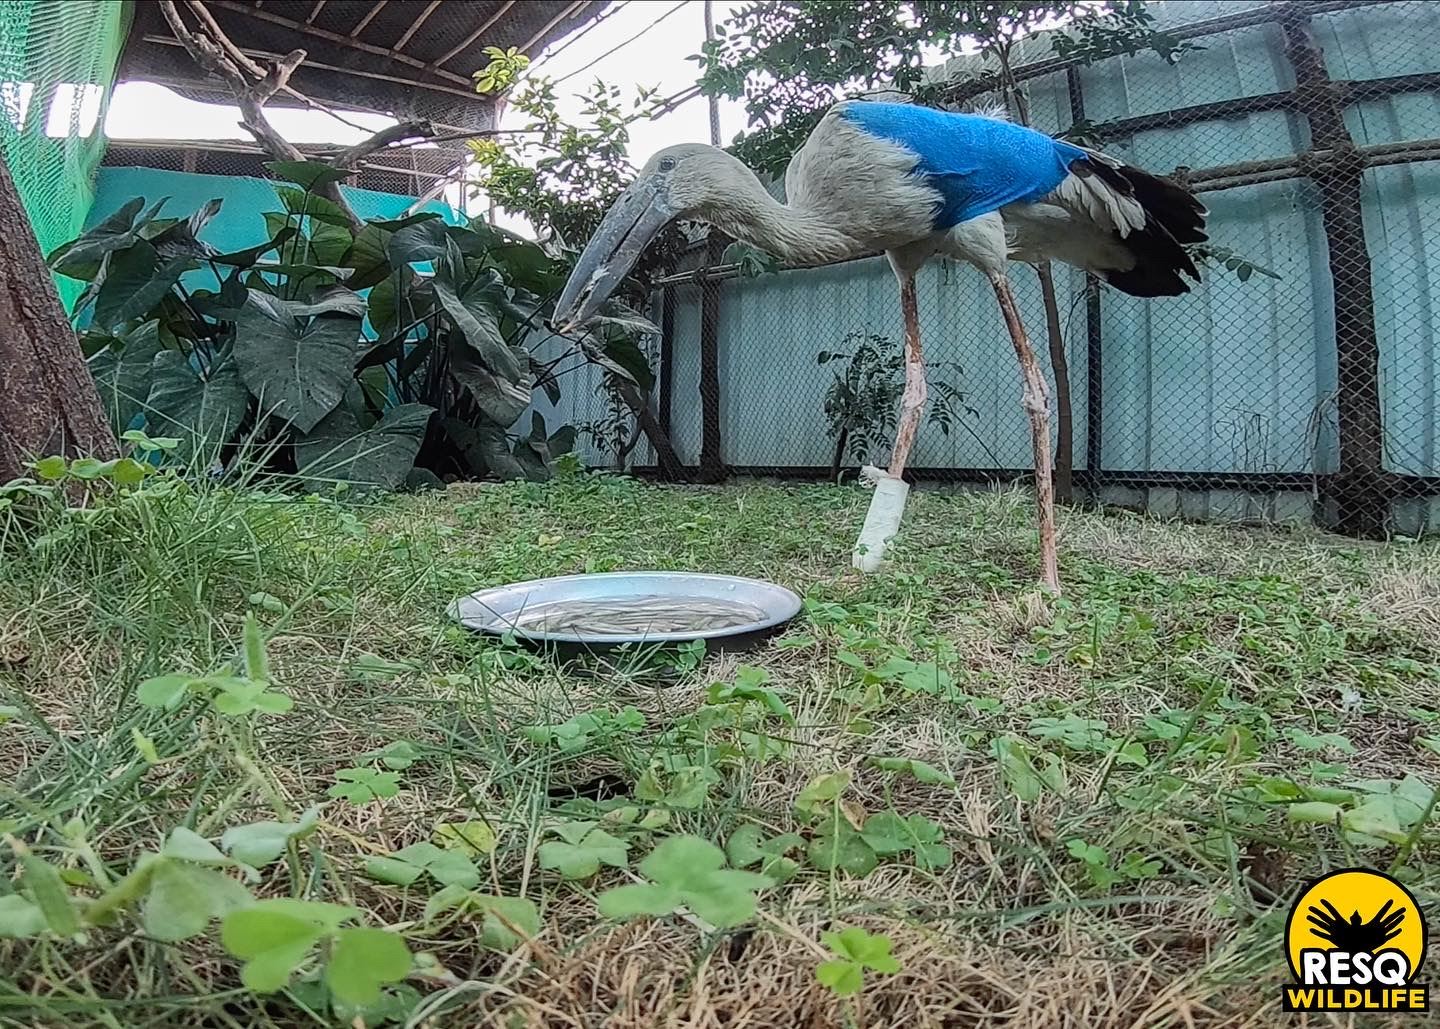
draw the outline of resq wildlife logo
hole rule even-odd
[[[1283,1008],[1287,1011],[1425,1011],[1428,1003],[1426,985],[1416,982],[1424,955],[1426,934],[1424,917],[1412,894],[1391,876],[1360,868],[1334,872],[1312,882],[1297,900],[1286,921],[1285,944],[1296,984],[1283,987]]]

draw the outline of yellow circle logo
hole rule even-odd
[[[1426,934],[1425,919],[1412,893],[1387,874],[1365,869],[1346,869],[1317,879],[1305,889],[1292,907],[1286,927],[1286,951],[1297,985],[1286,988],[1286,1007],[1290,1010],[1407,1010],[1425,1009],[1425,988],[1415,983],[1424,957]]]

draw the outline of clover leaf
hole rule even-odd
[[[279,859],[290,840],[302,839],[314,832],[318,819],[318,808],[310,808],[294,824],[267,820],[230,828],[221,836],[221,846],[233,859],[254,868],[263,867]]]
[[[582,880],[596,874],[602,864],[620,868],[628,863],[628,843],[611,835],[590,822],[573,822],[558,826],[553,830],[563,839],[546,842],[537,849],[541,869],[558,871],[566,880]]]
[[[919,814],[903,816],[891,811],[876,813],[865,822],[861,835],[877,855],[886,856],[914,851],[917,865],[923,868],[934,869],[948,867],[953,859],[952,851],[943,845],[943,830],[938,824]]]
[[[371,768],[355,767],[338,770],[336,774],[337,783],[327,789],[327,795],[336,798],[342,798],[358,805],[374,799],[392,798],[398,794],[400,777],[396,772],[380,772]]]
[[[406,847],[388,856],[369,858],[364,865],[368,875],[383,882],[404,886],[409,886],[423,875],[427,875],[442,885],[466,888],[478,885],[481,876],[464,851],[445,849],[428,842],[421,842]]]
[[[871,935],[860,927],[848,927],[839,932],[824,932],[821,939],[836,958],[822,963],[816,970],[816,979],[839,996],[853,995],[863,988],[864,969],[868,969],[884,974],[892,974],[901,970],[901,965],[890,953],[892,942],[887,935]]]
[[[676,836],[664,840],[639,864],[639,869],[651,882],[622,886],[603,892],[599,898],[600,912],[608,918],[626,919],[644,915],[663,916],[685,907],[696,916],[718,928],[728,928],[742,924],[754,916],[757,904],[755,892],[774,884],[769,877],[757,873],[725,868],[725,853],[714,844],[694,836]]]

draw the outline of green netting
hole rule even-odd
[[[130,13],[123,0],[0,0],[0,148],[44,253],[79,234],[93,198],[94,177],[104,150],[102,123]],[[82,287],[71,279],[57,280],[67,306]]]

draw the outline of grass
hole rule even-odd
[[[1432,911],[1440,886],[1429,816],[1439,759],[1440,548],[1428,543],[1369,545],[1306,531],[1242,530],[1075,512],[1062,516],[1063,601],[1038,597],[1028,501],[1022,493],[917,493],[890,573],[862,580],[847,554],[868,498],[850,487],[663,489],[615,477],[478,487],[357,504],[185,488],[158,477],[79,511],[20,497],[0,518],[0,798],[0,1024],[88,1026],[523,1025],[1266,1026],[1280,1021],[1281,924],[1301,884],[1328,869],[1358,865],[1394,870]],[[451,626],[445,603],[480,586],[553,574],[630,568],[696,569],[771,577],[806,596],[807,616],[763,650],[699,663],[694,651],[632,656],[613,665],[568,668]],[[210,874],[243,883],[255,899],[294,898],[353,906],[349,922],[402,935],[414,964],[387,976],[378,950],[358,962],[384,991],[374,1005],[344,1000],[344,951],[387,941],[323,928],[275,992],[249,990],[239,976],[240,929]],[[81,926],[75,939],[36,924],[18,939],[14,913],[41,895],[47,868]],[[222,715],[214,698],[252,679],[293,700],[293,709]],[[230,829],[278,822],[286,835],[249,873]],[[731,863],[781,882],[758,890],[755,878],[691,875],[709,857],[690,836],[725,845]],[[180,672],[173,706],[144,704],[140,683]],[[210,885],[190,895],[144,862]],[[194,934],[171,931],[178,907],[200,915]],[[205,852],[179,826],[223,849]],[[679,913],[621,919],[646,907]]]

